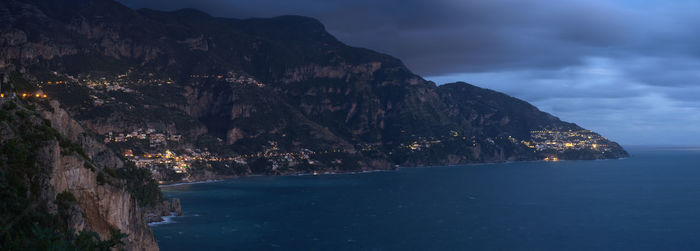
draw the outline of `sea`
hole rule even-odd
[[[700,148],[628,147],[631,158],[612,160],[540,162],[523,162],[416,168],[403,168],[393,171],[346,174],[261,177],[249,177],[217,182],[164,187],[165,196],[180,198],[185,216],[168,218],[166,223],[152,226],[161,250],[522,250],[700,250]]]

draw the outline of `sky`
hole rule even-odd
[[[438,84],[460,81],[503,92],[532,103],[544,111],[597,132],[624,145],[700,145],[700,0],[478,0],[255,0],[119,0],[130,7],[164,10],[195,8],[219,17],[247,18],[286,15],[302,15],[316,18],[323,22],[328,31],[346,44],[376,50],[399,58],[414,72]]]

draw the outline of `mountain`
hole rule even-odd
[[[156,182],[162,183],[214,179],[254,174],[284,174],[357,171],[416,166],[531,160],[588,159],[619,158],[629,156],[622,147],[598,134],[552,116],[517,98],[462,82],[438,86],[412,73],[399,59],[381,53],[345,45],[329,34],[318,20],[297,16],[246,19],[218,18],[190,8],[171,12],[131,9],[111,0],[7,0],[0,2],[0,103],[4,104],[0,113],[0,182],[2,201],[13,201],[1,209],[2,249],[40,249],[42,244],[93,249],[119,245],[129,250],[156,249],[157,245],[145,221],[177,210],[178,202],[163,201]]]
[[[111,0],[72,0],[59,2],[46,0],[11,0],[0,3],[1,58],[0,70],[4,75],[4,86],[18,93],[42,93],[55,100],[86,128],[125,159],[152,170],[156,178],[163,182],[229,177],[250,174],[278,174],[392,169],[399,166],[450,165],[464,163],[533,160],[621,158],[628,155],[622,147],[598,134],[554,117],[519,99],[461,82],[438,86],[414,74],[399,59],[366,49],[347,46],[329,34],[318,20],[297,16],[246,19],[218,18],[193,9],[165,12],[144,9],[133,10]]]

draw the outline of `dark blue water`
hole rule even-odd
[[[167,196],[181,198],[186,216],[173,218],[174,223],[155,226],[154,230],[162,250],[291,250],[522,250],[700,250],[700,149],[669,149],[631,148],[632,158],[621,160],[511,163],[454,167],[410,168],[390,172],[338,175],[280,177],[253,177],[217,183],[186,185],[163,189]]]

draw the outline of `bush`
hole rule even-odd
[[[73,204],[77,203],[77,200],[73,194],[69,191],[63,191],[56,196],[56,200],[55,203],[57,204],[59,211],[62,210],[66,210],[70,208]]]
[[[97,178],[97,183],[100,185],[104,185],[106,183],[106,179],[103,172],[99,172],[97,175],[96,180]]]
[[[162,201],[163,196],[156,182],[152,177],[151,173],[148,169],[138,168],[131,162],[127,162],[124,168],[121,168],[117,170],[119,177],[122,177],[126,181],[127,189],[134,198],[138,201],[139,205],[143,207],[148,206],[154,206]]]
[[[88,163],[89,162],[84,162],[84,168],[91,170],[94,172],[95,170],[94,166]]]
[[[59,221],[55,226],[64,231],[70,231],[69,219],[71,218],[71,214],[74,213],[71,209],[73,206],[77,204],[77,200],[71,192],[67,191],[63,191],[56,196],[55,204],[57,205],[57,209]]]
[[[106,175],[108,175],[114,178],[119,178],[119,174],[114,169],[108,168],[106,168],[102,171],[108,174]]]
[[[8,102],[3,105],[3,109],[8,111],[16,109],[17,105],[14,101],[9,101],[11,102]]]
[[[112,248],[123,244],[122,239],[128,235],[121,233],[121,231],[117,229],[112,228],[110,231],[110,239],[104,241],[100,240],[99,236],[95,232],[82,230],[79,234],[75,239],[75,246],[80,250],[111,250]]]
[[[10,118],[10,113],[7,111],[3,109],[1,110],[0,111],[0,121],[2,121],[9,120]]]
[[[22,119],[24,119],[28,117],[29,115],[26,111],[22,110],[18,110],[15,112],[18,117]]]

